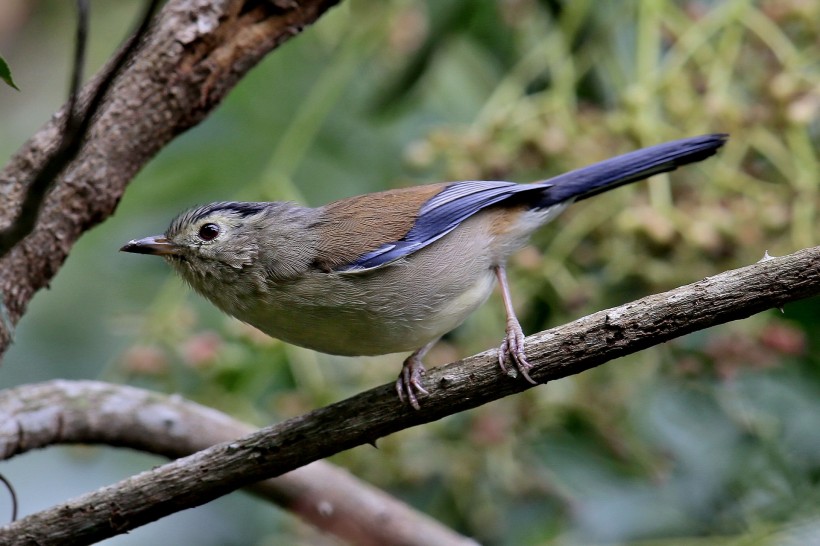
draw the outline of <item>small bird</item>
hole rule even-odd
[[[505,271],[506,260],[526,243],[532,232],[551,220],[573,202],[712,156],[726,142],[727,134],[711,134],[668,142],[628,153],[542,181],[524,184],[501,181],[466,181],[432,184],[367,194],[340,200],[314,209],[287,202],[219,202],[193,208],[175,217],[165,234],[129,241],[121,251],[162,256],[193,288],[223,311],[281,340],[329,354],[354,356],[413,351],[404,362],[395,387],[400,398],[419,410],[418,397],[429,392],[422,385],[423,357],[439,338],[459,325],[488,298],[497,280],[506,312],[506,333],[498,353],[498,363],[505,374],[509,365],[533,384],[524,348],[524,335],[513,308]]]

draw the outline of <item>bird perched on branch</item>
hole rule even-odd
[[[219,202],[193,208],[175,217],[165,234],[134,240],[122,247],[122,251],[163,256],[191,286],[225,312],[287,342],[334,355],[374,355],[410,351],[395,386],[400,398],[419,408],[418,396],[428,393],[422,384],[422,357],[441,336],[458,326],[488,298],[497,280],[506,310],[506,334],[497,355],[503,372],[509,366],[533,384],[524,348],[524,336],[513,308],[505,272],[507,259],[526,243],[531,233],[558,215],[571,203],[712,156],[726,141],[727,135],[713,134],[679,140],[641,149],[539,182],[520,184],[502,181],[466,181],[434,184],[360,195],[312,209],[288,202]]]

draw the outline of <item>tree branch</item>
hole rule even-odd
[[[264,55],[298,33],[340,0],[302,0],[298,2],[238,0],[169,0],[130,63],[114,83],[99,110],[76,157],[57,177],[43,203],[33,230],[0,259],[0,355],[9,346],[13,330],[34,294],[52,279],[80,235],[112,214],[130,180],[170,140],[201,121],[219,104],[228,92]],[[17,152],[0,174],[0,233],[13,229],[15,219],[21,215],[31,181],[44,167],[60,145],[65,107]],[[102,76],[98,76],[85,86],[82,96],[89,97]]]
[[[527,382],[503,376],[497,370],[496,351],[490,351],[428,372],[424,382],[431,395],[424,398],[419,412],[398,403],[392,383],[262,430],[235,441],[223,443],[85,495],[64,504],[26,517],[0,530],[0,542],[66,544],[86,544],[116,535],[180,510],[200,505],[234,490],[299,467],[403,429],[429,422],[532,387]],[[820,295],[820,246],[727,272],[669,291],[596,313],[527,338],[526,348],[529,360],[534,366],[530,375],[541,383],[571,375],[694,331],[738,319],[803,298]]]
[[[230,441],[253,432],[256,428],[240,422],[214,410],[174,396],[167,396],[136,388],[93,381],[72,381],[59,380],[0,391],[0,461],[29,451],[53,445],[81,443],[125,447],[173,458],[182,457],[222,442]],[[424,546],[431,544],[466,546],[476,544],[384,492],[359,480],[345,471],[329,463],[318,461],[279,477],[254,484],[250,491],[293,512],[307,522],[354,544]]]
[[[49,189],[63,169],[72,162],[80,151],[92,122],[115,79],[137,49],[142,39],[148,30],[152,17],[158,6],[160,0],[150,0],[147,4],[136,30],[121,50],[98,77],[98,83],[87,90],[87,103],[84,109],[78,108],[88,29],[88,7],[87,0],[77,0],[79,22],[78,20],[74,62],[68,103],[63,110],[64,121],[59,144],[54,152],[50,154],[38,171],[32,174],[32,178],[26,185],[26,191],[17,217],[0,232],[0,259],[4,256],[34,229],[43,202]]]

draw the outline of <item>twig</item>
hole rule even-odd
[[[76,0],[78,16],[72,74],[70,79],[69,98],[63,131],[63,140],[61,148],[76,134],[76,128],[81,117],[78,111],[77,106],[79,99],[79,94],[84,72],[88,30],[89,11],[88,0]],[[44,193],[38,196],[40,203],[44,197]],[[2,256],[2,247],[0,247],[0,256]],[[32,193],[31,186],[28,193]]]
[[[17,520],[18,508],[18,498],[15,490],[12,484],[4,475],[0,474],[0,480],[7,489],[9,493],[11,501],[12,508],[10,521],[13,522]]]

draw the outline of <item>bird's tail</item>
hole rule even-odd
[[[578,201],[629,183],[635,182],[657,174],[674,170],[680,166],[700,161],[713,155],[726,142],[728,134],[710,134],[672,141],[638,150],[596,163],[592,165],[568,172],[545,181],[551,187],[545,193],[545,202],[538,204],[543,207],[573,199]]]

